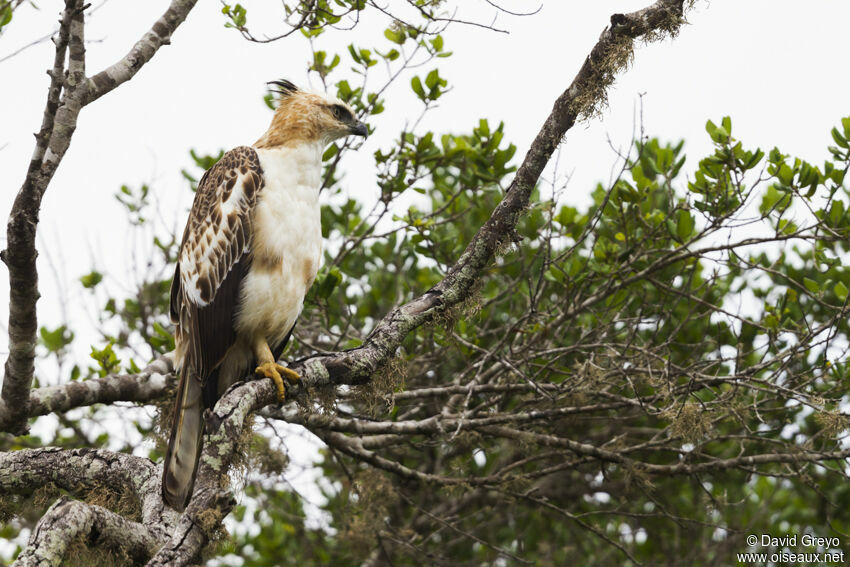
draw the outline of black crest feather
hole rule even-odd
[[[279,87],[273,90],[282,98],[288,97],[295,93],[299,91],[298,87],[291,82],[285,79],[281,79],[279,80],[267,82],[268,85],[273,85]]]

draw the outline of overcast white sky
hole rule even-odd
[[[263,45],[250,44],[224,25],[218,1],[202,0],[172,40],[135,79],[83,110],[71,147],[48,190],[41,215],[40,244],[61,268],[56,278],[41,254],[40,324],[55,328],[66,317],[80,337],[96,336],[73,282],[94,265],[109,274],[113,286],[129,285],[129,231],[125,215],[112,196],[120,185],[151,184],[181,225],[192,196],[179,170],[190,165],[189,148],[209,153],[254,141],[265,129],[271,114],[261,100],[267,80],[285,77],[304,85],[310,49],[300,37]],[[641,93],[646,133],[671,141],[686,139],[689,172],[710,147],[703,129],[706,119],[732,115],[734,134],[750,146],[773,147],[818,163],[826,157],[830,128],[850,112],[850,79],[846,57],[850,3],[845,0],[700,0],[678,39],[637,49],[634,66],[619,78],[602,118],[572,128],[561,151],[560,173],[572,175],[566,200],[584,207],[596,182],[608,180],[615,157],[607,141],[625,149],[630,143]],[[456,24],[445,33],[445,47],[455,55],[438,63],[453,89],[421,127],[439,132],[468,132],[481,117],[506,122],[506,137],[518,146],[518,163],[558,95],[568,85],[612,13],[636,10],[651,0],[586,1],[543,0],[540,13],[525,18],[500,16],[496,23],[509,35]],[[34,143],[32,135],[40,125],[53,50],[47,41],[0,63],[0,110],[0,209],[5,216],[22,181]],[[168,1],[110,0],[91,17],[87,29],[89,74],[120,58],[164,10]],[[358,154],[347,155],[345,190],[366,200],[379,193],[371,175],[373,151],[385,146],[422,107],[409,90],[409,76],[387,95],[388,112],[370,121],[377,129]],[[0,41],[0,59],[55,28],[61,1],[44,0],[38,11],[23,6]],[[353,32],[325,34],[317,46],[333,53],[352,41],[365,47],[387,47],[380,32],[388,21],[371,16]],[[463,0],[462,17],[488,22],[494,11],[482,1]],[[0,331],[6,326],[8,287],[4,270],[0,282]],[[248,2],[249,24],[274,20],[259,17],[257,3]],[[534,9],[538,2],[503,1],[511,10]],[[63,308],[57,289],[57,278],[70,293]],[[7,336],[0,332],[0,354],[6,355]],[[257,31],[275,31],[273,23]]]

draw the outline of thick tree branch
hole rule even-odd
[[[35,417],[56,412],[63,412],[79,407],[88,406],[100,403],[110,403],[118,401],[137,402],[149,402],[161,398],[175,380],[172,353],[159,357],[138,374],[126,375],[109,375],[101,378],[33,389],[29,390],[29,403],[26,417]],[[0,400],[0,431],[14,431],[15,419]]]
[[[138,374],[110,375],[101,378],[44,387],[30,390],[28,418],[99,404],[107,404],[115,402],[128,402],[143,403],[162,399],[176,382],[174,371],[173,351],[156,359]],[[486,384],[475,386],[449,386],[412,390],[395,393],[392,398],[397,401],[457,394],[496,392],[518,392],[535,391],[533,386],[525,384],[511,384],[499,385]],[[298,415],[297,410],[268,406],[263,413],[266,417],[288,420]],[[311,388],[326,384],[305,379],[303,387],[292,392],[306,399],[306,394]],[[0,431],[8,431],[8,416],[0,400]],[[542,384],[541,388],[555,392],[561,387],[551,384]],[[300,399],[295,394],[292,399]],[[624,407],[629,402],[623,401]]]
[[[177,519],[178,514],[163,504],[160,495],[160,468],[147,459],[130,455],[103,450],[83,449],[66,450],[48,447],[40,449],[29,449],[0,454],[0,492],[8,494],[29,494],[42,487],[52,484],[77,496],[84,497],[92,491],[98,491],[103,495],[106,490],[120,491],[130,489],[138,502],[142,521],[155,536],[164,539],[171,531]]]
[[[235,385],[219,401],[213,411],[208,411],[206,417],[206,434],[193,496],[170,539],[147,565],[151,566],[178,566],[194,564],[201,550],[235,504],[233,497],[223,486],[227,486],[226,478],[235,455],[242,449],[241,443],[246,422],[250,414],[276,401],[276,388],[270,380],[259,380]]]
[[[64,412],[75,408],[97,404],[106,404],[118,401],[135,402],[150,402],[161,398],[175,381],[173,361],[170,353],[158,358],[138,374],[124,375],[109,375],[101,378],[33,389],[30,392],[28,416],[33,417],[56,412]],[[0,430],[4,430],[3,414],[0,410]]]
[[[123,59],[90,79],[85,78],[84,17],[83,0],[67,0],[56,44],[57,48],[43,122],[26,178],[14,202],[7,228],[7,248],[0,255],[8,267],[10,282],[9,355],[6,362],[0,405],[0,418],[9,432],[25,433],[30,388],[33,379],[37,324],[36,304],[39,296],[35,240],[41,201],[45,192],[69,146],[82,108],[134,76],[143,65],[148,62],[162,45],[168,44],[172,33],[183,21],[197,0],[174,0],[164,14]],[[68,51],[68,74],[65,74],[65,52]]]
[[[605,29],[570,86],[561,94],[526,155],[503,199],[474,237],[445,278],[429,291],[406,304],[395,308],[379,322],[362,346],[352,350],[328,356],[314,356],[292,365],[310,384],[354,384],[366,382],[374,371],[393,355],[404,337],[412,330],[429,321],[438,313],[460,304],[469,296],[500,247],[518,239],[515,227],[521,215],[529,204],[531,193],[550,158],[564,136],[580,116],[590,115],[603,101],[616,73],[630,62],[635,39],[654,40],[666,34],[675,34],[683,23],[684,0],[659,0],[647,8],[628,14],[616,14],[611,17],[611,25]]]
[[[100,506],[86,504],[63,496],[52,505],[36,525],[25,548],[13,565],[20,567],[33,567],[58,566],[62,564],[69,547],[75,539],[82,538],[89,547],[104,547],[115,551],[119,557],[126,556],[137,564],[144,562],[156,552],[161,542],[146,526],[130,521],[123,517]]]
[[[33,376],[37,326],[36,305],[39,296],[36,263],[35,235],[42,196],[61,156],[57,154],[57,138],[73,132],[77,113],[62,112],[68,106],[79,111],[79,104],[60,100],[60,93],[63,87],[68,91],[64,80],[65,58],[69,43],[73,43],[78,56],[83,37],[81,0],[67,0],[60,25],[53,68],[49,72],[51,81],[41,129],[36,136],[36,145],[25,180],[14,202],[7,228],[7,248],[0,253],[0,257],[9,269],[10,297],[9,326],[9,355],[5,363],[0,412],[7,414],[12,429],[20,433],[25,432],[28,395]]]

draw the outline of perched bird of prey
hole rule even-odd
[[[342,101],[299,89],[289,81],[274,81],[280,100],[269,128],[252,147],[242,146],[228,152],[202,176],[184,233],[171,288],[170,315],[176,326],[176,363],[180,368],[178,392],[162,480],[162,497],[171,507],[183,511],[191,496],[202,442],[204,408],[212,408],[227,388],[253,371],[259,376],[273,379],[282,402],[286,394],[282,378],[297,380],[298,374],[276,363],[289,339],[306,294],[316,276],[321,261],[322,237],[318,199],[322,173],[322,156],[326,144],[348,135],[367,136],[367,128]]]

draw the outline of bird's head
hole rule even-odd
[[[368,127],[356,118],[350,106],[335,97],[329,97],[300,89],[286,79],[268,83],[275,86],[278,97],[278,105],[268,130],[254,146],[259,148],[284,146],[318,142],[325,145],[337,139],[350,135],[368,136]]]

